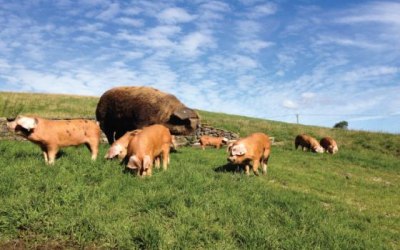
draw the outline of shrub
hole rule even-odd
[[[348,122],[346,121],[342,121],[337,123],[334,125],[334,128],[344,129],[348,129]]]

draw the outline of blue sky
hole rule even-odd
[[[248,0],[226,1],[179,0],[173,1],[122,1],[102,0],[16,1],[0,0],[0,91],[44,92],[99,96],[111,87],[125,85],[147,85],[174,94],[190,107],[205,110],[250,116],[295,123],[297,113],[300,118],[300,123],[330,127],[342,120],[348,121],[350,129],[357,129],[400,133],[400,1],[338,1],[286,0],[268,1]]]

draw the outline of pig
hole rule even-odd
[[[107,152],[105,156],[106,159],[112,159],[116,157],[118,157],[118,159],[123,160],[125,157],[127,153],[127,148],[129,143],[133,136],[134,136],[141,132],[140,128],[137,130],[129,131],[127,132],[121,137],[113,143]]]
[[[170,129],[171,134],[178,135],[187,135],[193,133],[197,128],[200,122],[200,119],[196,111],[187,107],[178,100],[175,96],[150,87],[128,86],[126,87],[115,87],[105,92],[100,98],[96,108],[96,119],[100,122],[100,126],[107,137],[109,144],[111,144],[122,136],[128,131],[142,128],[154,124],[162,124]]]
[[[46,164],[54,164],[55,159],[60,147],[75,146],[84,144],[90,149],[92,160],[96,160],[98,152],[98,148],[100,141],[101,131],[99,125],[96,121],[82,119],[70,120],[50,120],[37,117],[23,116],[18,116],[16,119],[7,123],[8,129],[15,132],[32,142],[40,146],[42,150]]]
[[[316,139],[310,136],[305,134],[301,134],[301,135],[296,136],[295,141],[295,149],[298,149],[299,146],[301,146],[303,151],[307,150],[311,150],[313,152],[319,153],[323,153],[324,151],[324,150]]]
[[[320,144],[324,149],[327,152],[331,154],[336,154],[334,153],[338,152],[338,147],[336,141],[332,138],[328,136],[326,137],[325,137],[320,140]]]
[[[163,125],[159,124],[155,124],[147,127],[144,127],[141,132],[134,136],[131,140],[128,145],[126,160],[127,160],[127,168],[131,169],[136,170],[139,176],[152,176],[152,166],[154,161],[159,162],[158,157],[162,159],[163,170],[167,170],[170,159],[169,155],[170,151],[170,145],[173,143],[171,134],[168,128]]]
[[[269,138],[267,134],[261,133],[254,133],[244,138],[242,138],[228,145],[228,149],[227,150],[229,154],[228,158],[228,162],[238,165],[245,165],[245,173],[249,176],[250,163],[252,163],[252,169],[254,174],[258,176],[258,168],[261,163],[262,167],[262,173],[267,175],[268,162],[270,155],[271,147],[271,143]]]
[[[218,150],[224,143],[225,145],[228,141],[228,139],[224,137],[215,137],[204,135],[200,137],[200,144],[203,150],[205,150],[205,146],[209,145],[211,146],[215,146]]]

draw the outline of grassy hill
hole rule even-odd
[[[95,248],[164,249],[178,248],[187,249],[308,249],[312,248],[331,249],[398,249],[400,239],[400,135],[373,133],[298,125],[245,117],[199,111],[203,121],[215,127],[231,130],[245,136],[253,132],[265,132],[281,143],[272,149],[268,175],[257,177],[229,171],[226,167],[226,151],[209,148],[204,151],[194,148],[180,148],[178,152],[171,155],[171,166],[166,172],[156,170],[153,177],[142,179],[125,172],[124,167],[116,161],[105,161],[102,157],[109,146],[101,145],[99,159],[92,163],[88,149],[81,147],[64,149],[53,167],[45,166],[39,147],[28,142],[0,141],[0,195],[2,200],[0,206],[0,248],[26,247],[49,248]],[[0,93],[0,116],[12,116],[19,112],[23,114],[35,114],[47,117],[93,117],[98,98],[77,96],[30,94]],[[293,141],[298,133],[307,133],[319,138],[329,135],[335,138],[339,145],[339,153],[335,155],[319,155],[294,150]]]

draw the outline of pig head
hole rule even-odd
[[[170,129],[171,134],[181,135],[188,134],[194,131],[199,125],[199,118],[197,113],[193,110],[189,108],[185,107],[182,108],[177,110],[172,113],[167,123],[163,124]]]

